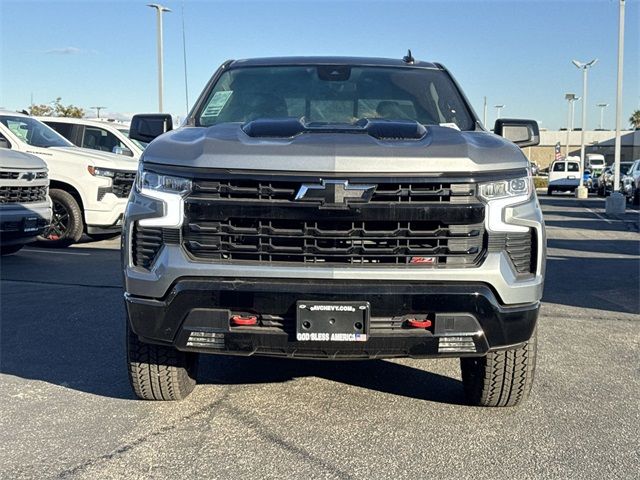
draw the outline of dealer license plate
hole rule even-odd
[[[367,340],[369,327],[370,307],[369,302],[332,302],[304,301],[297,301],[297,316],[296,337],[297,341],[353,342],[362,342]]]

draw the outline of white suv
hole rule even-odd
[[[138,160],[146,146],[145,143],[128,138],[129,128],[128,124],[66,117],[35,117],[49,126],[77,146],[94,150],[125,155]]]
[[[50,182],[50,195],[53,207],[53,216],[50,228],[46,230],[40,238],[45,246],[67,246],[79,240],[84,232],[96,239],[120,234],[123,212],[137,171],[137,161],[132,158],[80,148],[76,147],[52,129],[34,118],[24,114],[0,110],[0,147],[33,154],[44,160],[48,165]]]

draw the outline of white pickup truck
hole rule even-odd
[[[75,145],[83,148],[129,156],[138,161],[146,145],[142,142],[128,138],[129,124],[65,117],[36,117],[41,121],[55,130]]]
[[[67,246],[79,240],[84,232],[96,239],[109,237],[120,233],[123,213],[137,170],[137,161],[124,156],[78,148],[52,129],[36,119],[24,114],[0,110],[0,147],[33,154],[45,161],[49,169],[50,193],[53,209],[53,215],[50,227],[39,237],[43,245],[61,247]]]
[[[0,149],[0,254],[4,256],[19,251],[24,245],[35,241],[37,236],[41,234],[49,224],[51,219],[51,202],[48,196],[48,174],[45,162],[33,155],[6,149]]]

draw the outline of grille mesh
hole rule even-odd
[[[17,186],[2,186],[0,189],[0,203],[4,204],[9,203],[28,203],[45,201],[47,197],[47,186],[31,186],[27,187]]]
[[[111,191],[119,198],[124,198],[128,197],[134,182],[135,178],[136,172],[116,172],[113,181],[113,185]]]
[[[224,199],[253,200],[272,200],[293,202],[301,184],[307,182],[295,181],[244,180],[231,179],[218,181],[201,180],[195,181],[193,198]],[[378,184],[370,202],[415,202],[419,201],[438,202],[448,202],[453,197],[458,197],[458,201],[474,195],[474,186],[470,184],[457,184],[434,182],[425,183],[399,182]]]
[[[350,184],[375,184],[375,190],[370,201],[351,208],[345,207],[339,212],[326,209],[319,194],[317,201],[297,201],[295,197],[303,184],[322,185],[322,178],[253,178],[195,179],[193,192],[186,198],[183,244],[188,252],[197,259],[221,261],[286,262],[319,264],[386,265],[419,265],[425,267],[471,267],[481,264],[485,253],[484,207],[475,197],[475,185],[468,183],[448,183],[432,179],[419,179],[382,178],[377,180],[353,178],[348,179]]]
[[[344,263],[357,264],[401,264],[420,263],[424,266],[433,265],[472,265],[476,263],[482,250],[484,230],[482,224],[444,227],[440,222],[424,221],[332,221],[269,220],[232,218],[226,221],[190,223],[186,225],[184,234],[186,248],[196,257],[211,259],[234,260],[250,260],[264,262]]]

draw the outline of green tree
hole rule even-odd
[[[640,129],[640,110],[635,110],[632,114],[629,119],[629,121],[632,127],[633,128],[637,130]]]
[[[61,102],[62,98],[59,97],[49,105],[48,104],[32,105],[29,109],[29,114],[36,116],[51,116],[64,117],[83,118],[85,111],[81,108],[71,104],[67,105],[63,105]]]
[[[54,111],[52,107],[46,104],[42,104],[36,105],[34,104],[29,107],[29,114],[35,116],[53,116]]]

